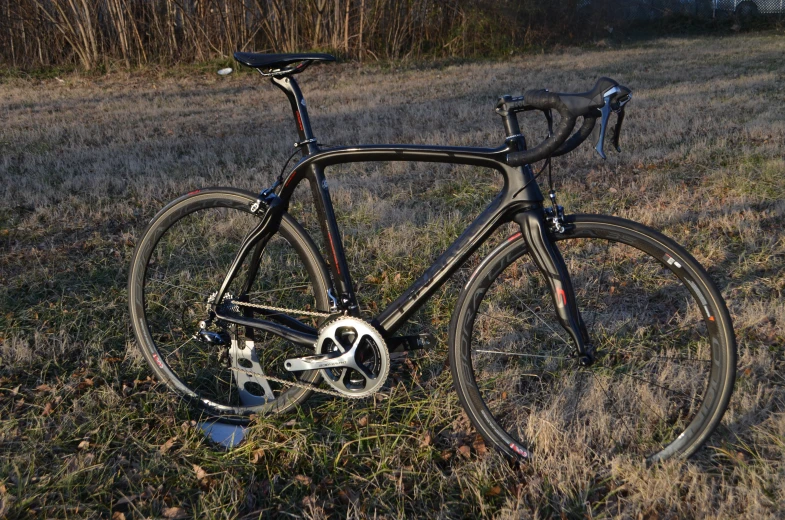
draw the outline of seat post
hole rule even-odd
[[[271,78],[272,83],[284,92],[289,100],[297,125],[299,137],[301,142],[308,141],[302,150],[304,156],[318,151],[318,147],[316,143],[310,123],[305,100],[299,87],[295,79],[289,76]]]

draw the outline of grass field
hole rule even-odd
[[[602,163],[588,145],[556,162],[555,175],[561,201],[569,211],[616,214],[657,228],[686,246],[717,281],[733,316],[739,347],[738,377],[732,402],[721,426],[695,458],[647,468],[638,462],[602,468],[549,463],[545,457],[514,467],[480,443],[458,404],[446,362],[446,331],[462,280],[480,258],[476,258],[418,314],[411,330],[435,333],[439,348],[392,367],[389,399],[351,402],[321,398],[297,413],[255,421],[242,446],[226,452],[210,446],[194,426],[199,417],[153,380],[130,335],[126,296],[127,269],[134,244],[149,219],[171,198],[202,186],[235,186],[257,191],[274,180],[296,137],[285,96],[257,76],[161,70],[87,78],[7,79],[0,83],[0,518],[299,517],[395,518],[528,517],[597,518],[717,517],[780,518],[785,514],[785,330],[785,237],[785,39],[774,34],[716,39],[664,39],[624,48],[568,49],[496,62],[390,68],[344,64],[313,67],[300,77],[316,135],[327,144],[402,142],[496,146],[504,135],[492,108],[498,95],[542,87],[562,91],[588,89],[603,74],[633,88],[621,153]],[[332,195],[364,309],[370,313],[391,301],[429,265],[496,193],[499,179],[474,168],[379,163],[328,170]],[[304,187],[292,213],[315,231]],[[532,136],[545,130],[527,119]]]

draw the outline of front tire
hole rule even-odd
[[[584,457],[584,463],[607,465],[619,455],[653,462],[693,454],[719,424],[733,389],[736,364],[735,340],[729,313],[718,291],[702,267],[682,248],[668,238],[641,225],[614,217],[578,215],[567,218],[569,232],[554,237],[563,255],[575,289],[578,306],[597,352],[597,360],[589,369],[579,366],[565,332],[559,325],[545,281],[533,263],[519,232],[489,254],[470,278],[458,300],[449,331],[450,363],[458,396],[474,426],[486,440],[511,457],[528,458],[530,446],[541,457]]]

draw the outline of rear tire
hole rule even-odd
[[[212,325],[212,332],[224,338],[223,346],[199,338],[200,322],[208,317],[210,299],[217,292],[244,236],[259,223],[262,211],[256,216],[249,211],[257,196],[241,190],[219,188],[193,192],[170,203],[153,218],[138,243],[132,260],[129,281],[129,305],[135,337],[142,353],[157,377],[188,402],[214,416],[238,423],[248,422],[250,414],[283,413],[309,398],[310,390],[281,384],[256,375],[260,368],[266,375],[313,384],[320,381],[318,371],[301,372],[298,378],[283,368],[285,358],[314,354],[313,349],[295,345],[271,334],[254,331],[255,347],[247,351],[244,330],[218,320]],[[323,260],[310,237],[288,214],[284,214],[279,230],[262,251],[259,271],[249,293],[249,302],[278,307],[327,312],[329,279]],[[247,261],[228,291],[237,296],[248,265]],[[301,317],[309,326],[318,327],[323,318]],[[234,339],[236,347],[225,341]]]
[[[531,260],[520,232],[499,246],[484,259],[461,292],[451,324],[449,338],[450,364],[458,397],[475,427],[486,440],[510,457],[529,458],[531,447],[542,457],[584,457],[583,463],[607,465],[619,455],[652,462],[694,454],[718,425],[728,404],[735,379],[736,346],[730,317],[721,295],[702,267],[682,247],[660,234],[641,225],[614,217],[578,215],[567,218],[569,232],[554,237],[565,259],[576,294],[577,303],[598,356],[591,368],[580,367],[573,355],[574,348],[558,322],[545,281]]]

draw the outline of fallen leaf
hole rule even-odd
[[[86,440],[84,440],[80,442],[78,446],[78,449],[82,450],[83,449],[88,449],[90,446],[90,442]]]
[[[358,424],[360,427],[364,427],[367,426],[368,422],[368,416],[366,415],[364,415],[358,419]]]
[[[420,447],[426,447],[431,445],[432,441],[432,437],[430,433],[431,432],[426,432],[420,442]]]
[[[477,454],[481,457],[485,456],[487,453],[487,449],[484,441],[481,436],[478,435],[473,442],[472,446]]]
[[[448,450],[446,450],[442,452],[441,455],[442,460],[447,461],[452,458],[453,453]]]
[[[471,454],[471,450],[469,446],[465,445],[463,445],[458,448],[458,453],[465,458],[469,458]]]
[[[175,436],[166,441],[164,444],[159,447],[159,450],[161,454],[166,454],[174,445],[178,438]]]
[[[0,483],[0,495],[4,495],[7,494],[7,490],[6,486],[2,483]]]
[[[156,488],[155,488],[150,485],[148,485],[145,491],[142,493],[141,498],[144,499],[148,499],[156,495]]]
[[[306,496],[302,499],[301,503],[304,507],[313,509],[313,508],[317,507],[317,501],[315,497],[313,496]]]
[[[168,508],[164,508],[162,512],[163,517],[170,519],[178,519],[187,517],[187,513],[184,508],[176,507],[170,507]]]
[[[44,392],[52,390],[50,389],[52,388],[48,385],[46,384],[42,384],[37,387],[36,388],[35,390],[39,392]]]
[[[111,520],[126,520],[124,513],[117,511],[112,514]]]
[[[132,495],[128,496],[124,496],[121,498],[116,502],[115,501],[115,506],[125,505],[128,504],[132,503],[135,499],[139,498],[139,495]]]
[[[312,482],[312,478],[305,475],[296,475],[294,478],[295,481],[300,484],[306,486],[310,486]]]
[[[257,464],[261,462],[263,460],[265,452],[263,449],[259,448],[259,449],[254,450],[251,455],[251,459],[250,460],[252,464]]]
[[[206,478],[207,477],[207,473],[204,469],[199,466],[195,464],[194,463],[193,468],[193,469],[196,475],[197,480],[202,480]]]
[[[51,402],[47,402],[42,412],[42,416],[46,416],[50,415],[53,409],[53,406]]]
[[[353,503],[357,501],[357,494],[353,490],[349,488],[342,489],[338,493],[338,497],[344,504]]]
[[[501,494],[501,488],[499,485],[495,485],[489,489],[485,492],[485,496],[490,497],[497,496]]]

